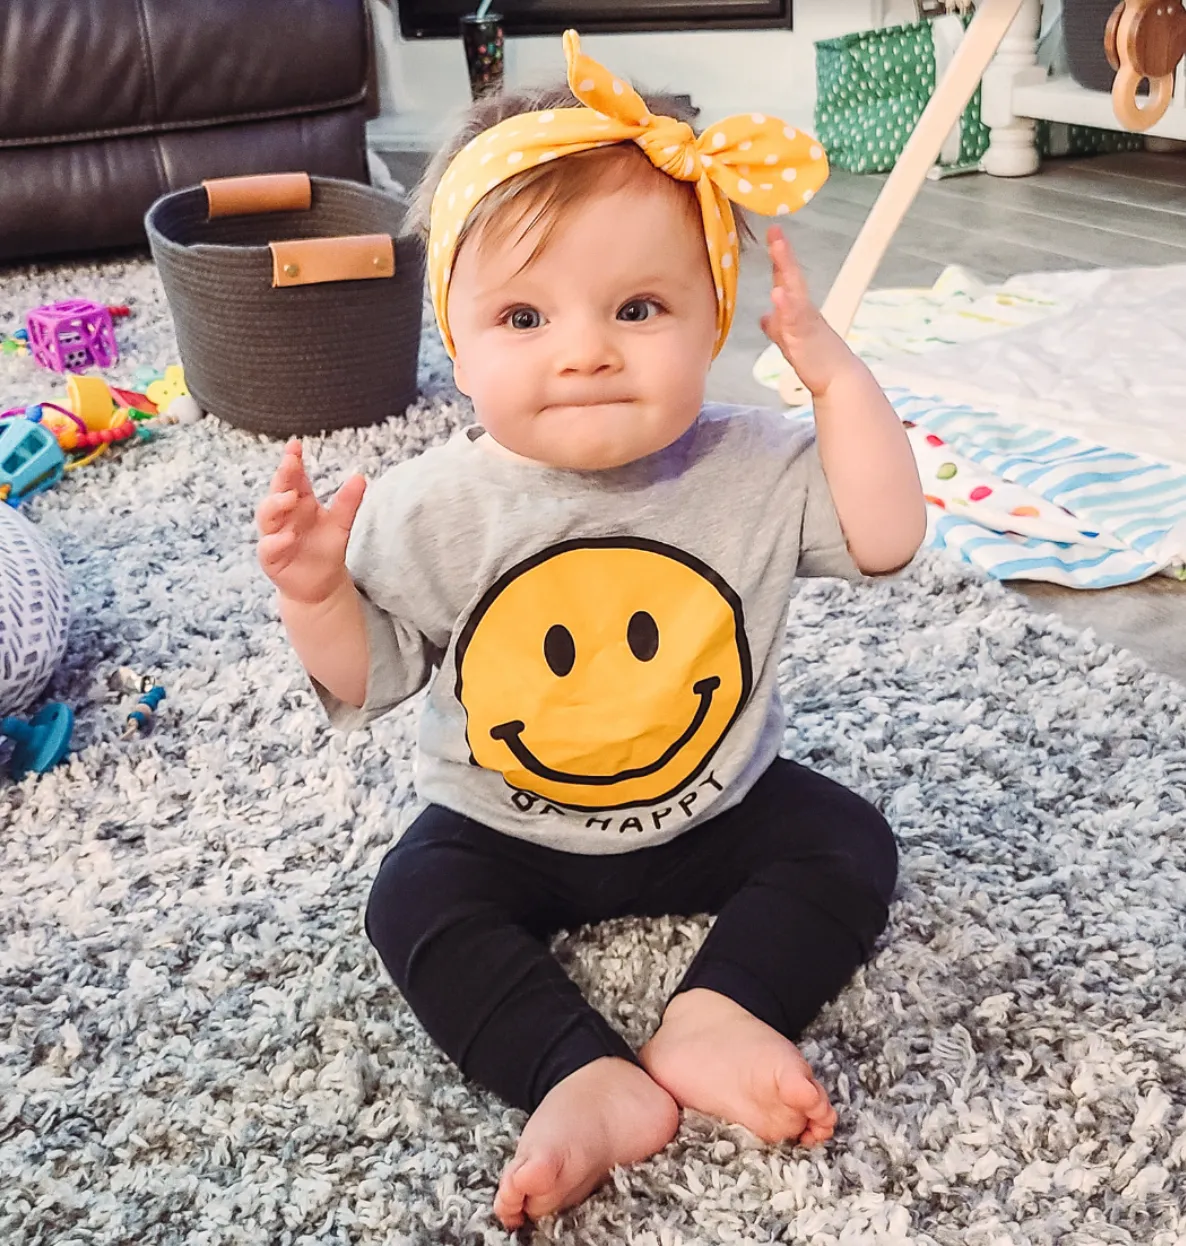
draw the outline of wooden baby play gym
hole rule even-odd
[[[1097,126],[1186,141],[1186,85],[1181,68],[1186,57],[1186,9],[1181,0],[1121,0],[1112,13],[1105,34],[1105,52],[1116,74],[1110,94],[1088,90],[1064,78],[1052,78],[1036,63],[1041,0],[979,0],[967,32],[899,157],[821,308],[824,316],[842,337],[848,333],[858,308],[898,228],[936,160],[945,141],[978,86],[983,82],[982,117],[993,133],[982,167],[996,176],[1022,176],[1038,171],[1038,156],[1034,138],[1034,120]],[[808,397],[792,369],[780,376],[779,394],[791,406],[801,405]],[[944,0],[948,11],[971,9],[970,0]]]

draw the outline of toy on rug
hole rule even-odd
[[[57,483],[65,472],[91,463],[112,445],[134,439],[145,440],[154,434],[153,424],[190,423],[202,415],[186,389],[181,368],[169,367],[164,376],[148,384],[148,394],[113,387],[100,377],[71,375],[68,379],[65,405],[47,401],[0,412],[0,491],[0,500],[15,506],[28,497]]]
[[[21,328],[0,340],[0,355],[13,355],[22,357],[30,353],[27,329]]]
[[[64,654],[70,617],[68,583],[60,555],[31,522],[15,510],[0,505],[0,718],[19,714],[38,697]]]
[[[149,730],[159,705],[166,697],[166,691],[151,675],[141,676],[128,667],[121,667],[108,677],[107,686],[113,693],[140,694],[135,706],[125,716],[125,727],[122,738],[128,740]]]
[[[157,709],[166,696],[165,690],[161,685],[150,684],[140,697],[135,708],[129,713],[125,721],[125,728],[122,738],[128,740],[149,729]]]
[[[60,480],[65,468],[65,456],[53,433],[37,422],[25,419],[11,419],[0,431],[0,501],[14,507],[27,498],[52,486]]]
[[[27,340],[34,358],[41,366],[57,372],[82,371],[90,367],[109,368],[118,360],[119,354],[114,331],[114,319],[129,315],[131,310],[123,305],[101,305],[85,299],[73,299],[38,307],[29,312],[26,318]]]
[[[59,702],[49,702],[28,722],[15,717],[0,718],[0,737],[7,736],[15,744],[6,767],[9,774],[15,781],[21,780],[30,772],[45,773],[60,763],[69,753],[73,726],[73,714],[69,707]]]

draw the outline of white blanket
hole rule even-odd
[[[929,543],[951,551],[999,579],[1045,579],[1081,588],[1107,587],[1161,573],[1186,577],[1186,266],[1025,275],[992,289],[958,270],[949,270],[932,291],[882,291],[869,294],[849,340],[874,369],[909,429],[929,505]],[[776,384],[777,362],[767,352],[754,371],[760,380]]]
[[[1155,457],[1186,467],[1186,266],[1044,274],[1040,279],[1064,310],[1025,326],[918,356],[901,356],[875,365],[882,383],[940,395],[946,400],[992,407],[1006,420],[1017,419],[1060,430],[1098,444]]]

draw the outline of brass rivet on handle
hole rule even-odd
[[[295,263],[289,263],[285,265],[283,270],[286,276],[290,278],[295,278],[299,276],[300,270],[299,265]]]
[[[373,264],[376,269],[382,269],[384,266],[384,261],[382,256],[375,256],[373,259]]]

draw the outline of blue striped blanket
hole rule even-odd
[[[1186,580],[1186,470],[1176,464],[1094,443],[1059,430],[1008,420],[990,410],[922,395],[894,386],[885,391],[908,430],[928,501],[928,543],[976,565],[993,579],[1041,579],[1088,590],[1130,583],[1161,572]],[[791,418],[811,419],[810,408],[788,413]]]

